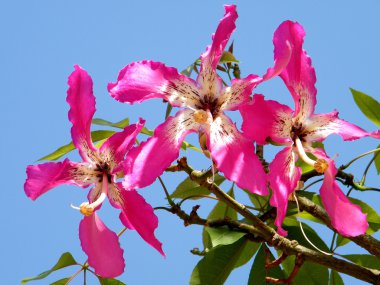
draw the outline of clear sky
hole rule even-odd
[[[63,186],[53,190],[34,202],[26,197],[23,190],[26,165],[35,163],[41,157],[70,141],[70,124],[67,118],[68,106],[66,102],[67,77],[73,70],[73,65],[78,64],[88,71],[94,82],[94,91],[97,98],[97,116],[114,122],[129,116],[134,123],[141,117],[147,118],[147,128],[153,128],[163,121],[165,107],[158,99],[135,106],[130,106],[116,102],[107,94],[106,84],[115,80],[120,69],[130,62],[146,59],[160,61],[182,70],[199,56],[211,42],[211,36],[224,12],[223,1],[95,1],[84,0],[46,1],[15,1],[0,2],[0,80],[1,84],[0,101],[2,124],[1,146],[2,202],[0,209],[1,232],[0,237],[0,284],[19,284],[22,278],[35,275],[51,267],[63,252],[70,251],[78,261],[83,262],[87,257],[81,252],[77,226],[82,216],[69,207],[70,203],[79,204],[86,199],[87,190]],[[236,57],[240,60],[243,76],[252,73],[262,75],[273,63],[272,33],[283,20],[292,19],[302,24],[307,34],[304,45],[312,59],[317,75],[318,103],[316,112],[328,112],[338,108],[341,117],[369,130],[376,129],[358,110],[349,91],[349,86],[362,91],[380,100],[379,70],[380,62],[379,52],[380,2],[372,1],[236,1],[239,17],[234,35]],[[127,232],[121,238],[127,269],[120,279],[129,284],[187,284],[192,270],[199,259],[188,251],[195,247],[201,247],[201,228],[197,226],[184,227],[180,219],[165,212],[157,212],[161,224],[156,232],[167,255],[165,259],[143,242],[135,232]],[[327,139],[327,151],[331,157],[338,153],[337,166],[351,158],[375,147],[380,143],[372,139],[364,139],[358,142],[346,143],[337,137]],[[272,99],[292,105],[291,96],[278,78],[262,85],[257,91]],[[164,195],[158,183],[139,191],[154,206],[165,205]],[[109,207],[103,207],[100,215],[108,226],[115,231],[122,229],[117,212]],[[227,284],[245,284],[248,278],[249,266],[234,272]],[[172,191],[185,176],[173,174],[162,177]],[[34,284],[47,284],[70,275],[76,269],[69,269]],[[364,198],[370,205],[379,207],[379,195],[354,193],[354,197]],[[208,161],[199,161],[195,155],[189,162],[200,167],[207,167]],[[360,176],[364,168],[358,163],[350,171]],[[378,178],[373,170],[368,184],[376,185]],[[206,203],[199,212],[205,214],[211,206]],[[70,284],[82,284],[82,279],[78,278]],[[76,153],[69,157],[75,161],[79,158]],[[349,284],[363,284],[352,279]],[[320,231],[325,236],[332,236],[326,231]]]

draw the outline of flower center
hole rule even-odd
[[[196,122],[200,124],[205,124],[208,120],[208,116],[209,118],[207,111],[203,110],[196,110],[193,115],[195,122]]]
[[[101,192],[97,199],[93,202],[91,204],[87,202],[82,203],[79,207],[72,206],[73,208],[78,210],[85,216],[89,216],[93,214],[95,208],[102,204],[107,196],[108,192],[108,184],[110,183],[108,178],[109,174],[105,173],[104,173],[101,180],[102,186]]]
[[[300,138],[296,137],[295,140],[296,147],[299,155],[304,162],[310,165],[319,173],[323,173],[327,170],[328,166],[328,165],[327,161],[323,159],[319,159],[315,160],[311,159],[306,153],[304,149],[301,141]]]

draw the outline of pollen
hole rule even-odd
[[[193,115],[194,117],[195,122],[202,124],[206,123],[208,119],[208,113],[206,111],[202,110],[196,110]]]
[[[317,159],[317,160],[314,165],[314,169],[319,173],[323,173],[327,170],[328,166],[328,164],[326,160],[322,159]]]
[[[80,212],[85,216],[89,216],[93,214],[94,210],[94,208],[86,202],[80,205]]]

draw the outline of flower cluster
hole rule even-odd
[[[71,133],[73,142],[83,160],[79,164],[66,159],[61,162],[51,162],[27,167],[27,179],[25,183],[25,194],[34,200],[49,190],[61,184],[74,184],[80,187],[92,187],[88,195],[88,201],[76,208],[84,215],[79,227],[79,232],[82,248],[88,256],[88,262],[100,276],[111,277],[119,275],[124,271],[123,251],[120,247],[117,235],[105,226],[96,213],[107,197],[112,206],[120,210],[120,220],[127,228],[136,230],[143,239],[163,255],[161,244],[153,234],[159,223],[152,208],[135,189],[149,186],[179,156],[180,148],[187,134],[197,132],[201,141],[205,140],[203,148],[212,159],[216,169],[240,187],[258,195],[271,195],[270,204],[277,209],[275,224],[280,235],[288,234],[281,226],[286,214],[289,196],[295,191],[303,170],[295,164],[299,159],[310,165],[319,173],[324,174],[324,181],[320,190],[322,201],[335,229],[344,236],[355,236],[365,233],[368,226],[365,214],[344,195],[335,180],[337,169],[333,161],[322,148],[318,148],[314,143],[322,141],[331,134],[339,134],[345,140],[352,140],[371,135],[359,127],[338,118],[338,111],[325,114],[314,114],[316,102],[315,73],[310,58],[302,47],[305,34],[303,28],[297,23],[289,21],[282,23],[274,33],[274,64],[263,76],[249,75],[243,79],[233,79],[230,86],[226,86],[217,72],[217,67],[229,39],[235,28],[237,16],[235,5],[225,6],[225,14],[212,37],[212,43],[200,57],[200,72],[195,80],[180,74],[176,69],[154,61],[133,62],[120,71],[117,82],[108,84],[109,94],[118,101],[131,104],[153,98],[161,98],[180,110],[156,128],[153,135],[147,141],[135,146],[136,137],[145,123],[143,119],[108,138],[99,149],[95,147],[91,139],[90,126],[95,110],[95,98],[92,91],[92,79],[82,68],[76,66],[68,81],[67,103],[71,106],[68,115],[72,124]],[[294,100],[295,110],[276,101],[266,99],[260,94],[251,95],[257,85],[278,75],[282,79]],[[269,173],[265,172],[261,162],[256,155],[254,143],[261,145],[272,143],[284,146],[269,165]],[[238,110],[243,117],[242,132],[235,124],[224,112]]]

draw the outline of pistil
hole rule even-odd
[[[97,199],[93,202],[91,204],[87,202],[82,203],[79,207],[75,207],[71,206],[75,209],[77,209],[85,216],[89,216],[93,214],[95,208],[102,204],[107,196],[108,192],[108,177],[106,173],[103,174],[102,183],[102,188],[101,193]]]
[[[328,167],[328,163],[324,159],[320,159],[314,160],[309,157],[306,153],[303,147],[302,143],[298,137],[295,140],[296,147],[299,155],[304,162],[310,165],[319,173],[324,173]]]

